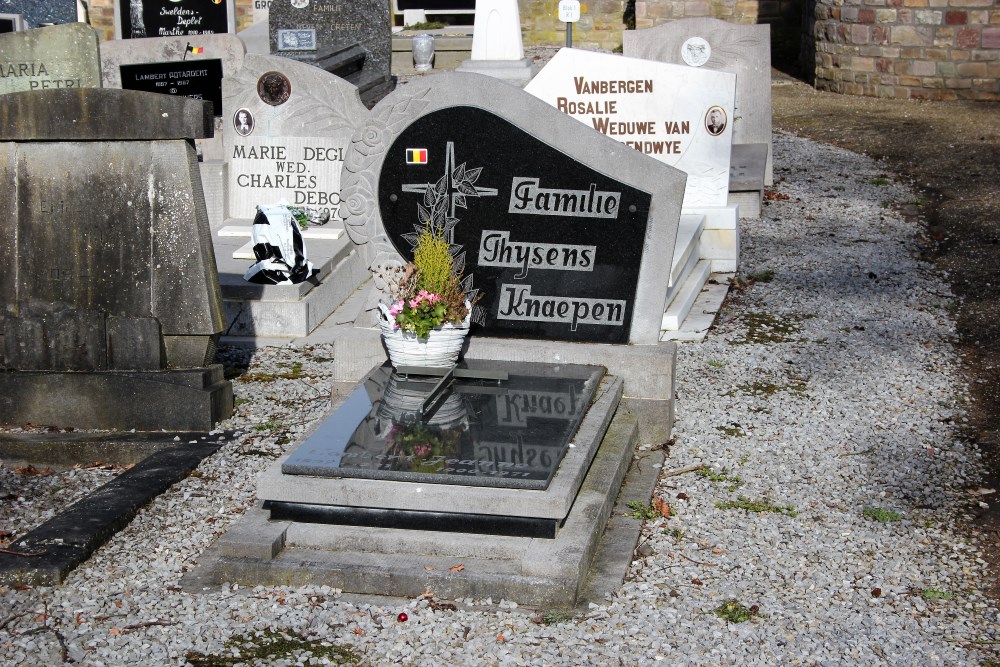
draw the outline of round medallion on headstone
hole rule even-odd
[[[235,113],[233,117],[233,122],[235,130],[240,136],[248,136],[253,132],[255,125],[255,121],[252,114],[248,108],[240,108]]]
[[[277,106],[283,104],[289,99],[291,91],[291,84],[288,78],[282,73],[275,71],[270,71],[265,73],[258,79],[257,90],[260,99],[270,106]]]
[[[713,136],[719,136],[725,131],[727,123],[727,115],[724,109],[718,105],[710,107],[705,116],[705,126],[707,131]]]
[[[302,9],[307,7],[310,3],[310,0],[291,0],[291,6],[298,9]]]
[[[699,67],[705,64],[711,58],[711,46],[706,40],[700,37],[691,37],[684,42],[681,48],[681,55],[684,62],[690,66]]]

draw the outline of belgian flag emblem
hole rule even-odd
[[[428,160],[428,152],[426,148],[406,148],[406,164],[427,164]]]

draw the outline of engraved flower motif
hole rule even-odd
[[[339,211],[346,224],[346,229],[353,242],[359,244],[366,243],[375,231],[377,204],[371,185],[363,173],[351,174],[346,180],[340,194],[342,202]]]

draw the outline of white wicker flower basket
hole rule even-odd
[[[403,365],[433,367],[449,367],[457,363],[465,338],[469,332],[471,312],[461,325],[445,324],[431,330],[426,339],[418,338],[415,333],[395,328],[394,320],[389,314],[389,307],[379,302],[379,323],[391,363],[395,368]]]

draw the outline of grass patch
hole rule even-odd
[[[276,373],[245,373],[235,376],[244,382],[258,382],[265,383],[280,379],[299,379],[307,376],[302,372],[303,364],[300,362],[295,362],[291,364],[279,364],[279,367],[287,368],[287,371]]]
[[[765,499],[759,500],[752,500],[746,497],[741,496],[737,501],[725,501],[716,503],[716,507],[720,509],[740,509],[752,513],[773,513],[782,514],[791,517],[796,517],[798,513],[794,506],[789,505],[785,506],[778,506]]]
[[[901,515],[897,512],[893,510],[888,510],[883,508],[869,507],[862,510],[863,516],[881,523],[893,522],[897,522],[902,519]]]
[[[879,186],[885,186],[890,184],[890,180],[883,176],[878,176],[867,181],[868,184]]]
[[[771,269],[767,269],[762,271],[749,274],[748,279],[754,282],[768,283],[772,281],[775,275],[775,271]]]
[[[814,315],[802,314],[790,314],[780,318],[768,313],[751,311],[741,315],[740,320],[747,330],[744,340],[735,340],[732,344],[756,344],[798,342],[804,340],[796,336],[802,331],[801,321],[815,317]]]
[[[559,608],[553,608],[545,611],[537,617],[538,622],[547,625],[555,625],[570,622],[574,619],[573,611],[569,609]]]
[[[744,393],[754,396],[771,396],[779,392],[788,392],[801,394],[805,392],[807,387],[807,382],[800,379],[794,378],[786,384],[779,384],[771,382],[757,381],[750,383],[738,385],[732,390],[724,394],[724,396],[734,396],[737,392]]]
[[[939,600],[951,600],[954,596],[950,593],[941,589],[931,588],[926,588],[921,591],[921,597],[926,600],[930,601]]]
[[[696,471],[696,475],[716,484],[727,484],[728,491],[732,492],[744,484],[743,480],[739,476],[731,475],[724,469],[720,472],[716,472],[710,468],[702,468]]]
[[[731,426],[717,426],[716,429],[731,437],[745,437],[746,433],[738,425],[734,424]]]
[[[269,419],[268,421],[258,424],[253,425],[253,430],[260,432],[271,432],[282,429],[282,423],[274,419]]]
[[[441,29],[446,27],[445,23],[434,21],[430,22],[426,21],[424,22],[420,22],[404,26],[403,30],[432,30]]]
[[[632,518],[640,520],[654,520],[660,517],[661,515],[652,505],[643,503],[638,501],[632,501],[627,503],[628,508],[632,510]]]
[[[226,641],[223,650],[214,654],[205,654],[195,651],[189,651],[184,658],[195,667],[232,667],[238,664],[253,664],[257,661],[285,659],[302,665],[309,656],[320,661],[325,658],[335,665],[350,665],[360,663],[361,656],[348,647],[338,645],[327,641],[311,640],[296,632],[266,630],[261,632],[250,632],[232,637]]]
[[[720,606],[713,609],[713,613],[718,617],[731,623],[740,623],[751,620],[758,614],[756,607],[747,607],[735,599],[726,601]]]
[[[719,360],[713,360],[715,359],[706,361],[708,366],[715,368],[722,368],[726,366],[726,362]]]

